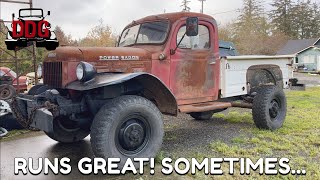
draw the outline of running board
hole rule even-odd
[[[185,105],[181,105],[178,107],[180,112],[184,113],[199,112],[213,111],[214,110],[225,109],[231,107],[248,108],[252,108],[252,104],[243,102],[208,102],[204,103],[195,104]]]

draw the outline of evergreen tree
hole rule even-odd
[[[186,12],[188,12],[192,9],[187,5],[191,2],[188,0],[183,0],[182,3],[181,7],[184,9],[181,11]]]
[[[313,28],[311,30],[311,36],[312,38],[316,38],[320,37],[320,4],[314,3],[312,6],[312,12],[311,25]]]
[[[243,9],[241,14],[238,19],[237,25],[239,30],[244,30],[248,32],[254,32],[260,28],[256,28],[262,23],[264,23],[263,13],[263,8],[260,1],[258,0],[243,0]]]
[[[243,0],[243,9],[236,23],[234,32],[236,32],[234,36],[235,37],[234,41],[238,46],[239,51],[243,54],[257,54],[257,52],[261,52],[258,48],[263,47],[261,44],[262,40],[268,37],[270,27],[267,21],[267,19],[264,15],[264,10],[260,0]]]
[[[293,19],[293,23],[292,28],[295,33],[294,34],[295,36],[293,37],[300,39],[307,39],[312,37],[312,32],[311,32],[314,27],[312,26],[312,22],[313,16],[311,2],[312,1],[308,0],[306,1],[298,1],[298,3],[294,5],[292,9]]]
[[[278,31],[287,35],[291,37],[296,36],[296,34],[293,29],[294,17],[292,10],[294,5],[292,1],[293,0],[274,0],[271,6],[273,6],[274,10],[271,11],[269,17],[270,15],[271,22],[273,26],[273,29],[274,31]]]
[[[284,33],[292,39],[302,39],[315,38],[319,37],[320,19],[320,8],[318,4],[310,2],[312,0],[306,0],[298,1],[295,3],[291,0],[274,0],[273,4],[270,4],[275,8],[270,13],[270,17],[273,27],[273,31],[278,31]]]

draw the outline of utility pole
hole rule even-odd
[[[207,1],[205,0],[199,0],[202,4],[201,12],[203,15],[204,11],[204,1]]]

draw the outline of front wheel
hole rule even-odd
[[[286,99],[285,95],[282,89],[276,86],[261,86],[257,92],[258,92],[256,96],[254,97],[253,104],[252,112],[254,121],[257,127],[261,129],[275,130],[279,128],[283,125],[286,115],[287,108]]]
[[[58,142],[65,143],[72,143],[77,142],[82,140],[89,135],[90,131],[80,128],[77,122],[71,120],[67,117],[63,116],[62,116],[55,118],[53,121],[53,132],[51,133],[47,133],[45,132],[50,138]]]
[[[150,101],[142,97],[136,96],[122,96],[112,100],[101,108],[95,117],[91,129],[91,145],[95,156],[105,158],[105,159],[113,157],[120,158],[121,160],[119,167],[123,166],[127,158],[154,158],[161,147],[164,133],[162,117],[160,112],[156,106]]]

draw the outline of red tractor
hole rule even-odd
[[[17,77],[17,75],[14,71],[9,68],[5,67],[0,67],[0,100],[6,100],[10,99],[15,95],[17,90],[20,92],[23,92],[27,90],[28,82],[27,78],[28,77],[24,76]]]

